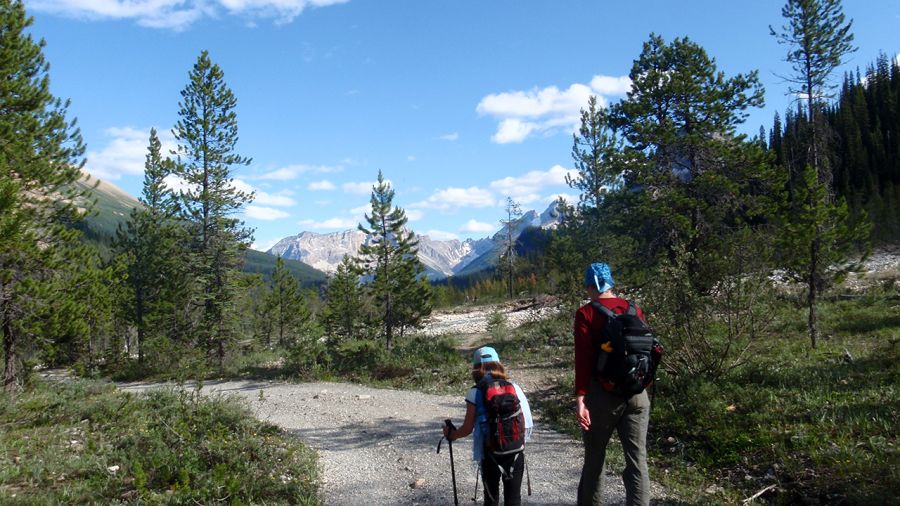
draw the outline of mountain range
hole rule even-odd
[[[248,272],[257,272],[267,276],[274,270],[275,256],[284,257],[287,268],[305,285],[319,285],[325,282],[328,274],[334,273],[338,265],[346,255],[355,255],[368,237],[357,229],[323,234],[306,231],[282,239],[266,252],[246,250],[244,268]],[[425,268],[426,275],[433,280],[476,273],[495,267],[506,238],[505,227],[498,226],[498,231],[490,236],[478,239],[464,239],[438,240],[419,234],[418,255]],[[85,174],[76,184],[88,191],[94,212],[77,225],[83,232],[87,240],[94,243],[107,254],[118,227],[126,222],[133,208],[141,205],[139,201],[113,184]],[[541,213],[531,210],[512,222],[512,233],[515,241],[529,226],[544,229],[555,228],[561,220],[557,202],[553,202]]]
[[[505,225],[491,236],[479,239],[465,239],[436,240],[426,235],[419,236],[418,257],[425,267],[427,276],[432,279],[438,279],[475,272],[493,267],[496,263],[506,237]],[[342,259],[348,255],[355,256],[367,239],[366,234],[358,230],[347,230],[323,234],[306,231],[282,239],[266,252],[270,254],[302,262],[326,273],[334,273]],[[528,211],[512,222],[512,233],[514,241],[526,228],[533,227],[544,229],[557,227],[561,217],[554,201],[544,212]]]

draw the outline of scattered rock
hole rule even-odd
[[[372,396],[370,395],[360,394],[355,396],[355,398],[358,400],[367,400],[372,398]]]
[[[120,469],[120,466],[118,465],[115,465],[107,467],[108,472],[115,475]]]
[[[426,481],[425,479],[420,478],[410,483],[410,488],[417,489],[417,488],[421,488],[425,485]]]
[[[718,494],[724,492],[724,488],[718,485],[714,485],[716,484],[710,486],[705,489],[705,493],[712,495]]]

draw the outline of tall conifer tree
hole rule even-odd
[[[367,226],[360,224],[358,228],[370,237],[361,247],[357,261],[359,271],[370,280],[365,287],[374,300],[377,319],[381,324],[387,349],[392,349],[395,331],[407,325],[417,325],[423,317],[430,313],[430,293],[416,280],[424,270],[417,256],[418,241],[414,233],[406,229],[407,218],[404,210],[393,205],[394,191],[379,170],[377,182],[373,189],[370,201],[372,212],[365,215]],[[420,310],[415,310],[418,305],[429,306]]]
[[[134,209],[124,227],[117,232],[116,248],[125,258],[130,296],[127,300],[126,317],[136,329],[137,337],[138,361],[144,363],[146,337],[150,330],[173,337],[179,333],[175,329],[182,324],[175,320],[181,306],[186,305],[185,295],[190,284],[185,274],[184,252],[182,244],[185,239],[186,229],[177,221],[178,203],[174,194],[166,187],[165,178],[171,174],[173,168],[171,161],[162,157],[160,140],[155,129],[151,129],[146,159],[142,194],[140,200],[142,205]]]
[[[44,40],[35,41],[27,31],[33,20],[27,17],[23,3],[17,0],[0,0],[0,83],[0,170],[0,334],[3,340],[4,363],[3,386],[6,391],[14,390],[22,372],[22,354],[34,347],[49,323],[42,316],[55,314],[58,319],[66,309],[74,309],[68,294],[60,292],[60,276],[70,265],[78,234],[64,225],[77,217],[76,203],[81,204],[82,195],[73,184],[80,176],[84,148],[80,134],[73,121],[65,120],[68,103],[54,97],[50,90],[48,64],[43,55]]]
[[[233,184],[232,170],[236,167],[249,165],[250,159],[237,154],[235,150],[238,139],[238,126],[235,108],[238,102],[224,80],[224,74],[219,66],[212,62],[207,51],[202,51],[189,75],[189,83],[182,91],[178,121],[173,132],[177,141],[178,175],[184,180],[185,188],[182,193],[184,218],[192,227],[194,259],[194,272],[200,284],[199,305],[202,313],[199,334],[210,351],[215,352],[220,366],[224,360],[225,348],[234,328],[229,313],[233,298],[233,276],[241,261],[240,252],[248,247],[252,238],[252,231],[234,216],[242,206],[252,201],[253,194],[241,190]]]
[[[824,107],[832,86],[830,81],[833,71],[842,64],[846,56],[857,49],[853,46],[852,22],[845,19],[840,0],[787,0],[781,11],[786,23],[779,32],[770,26],[770,33],[782,44],[789,47],[785,60],[792,65],[793,74],[787,78],[790,84],[789,93],[802,95],[806,103],[805,124],[809,130],[805,150],[808,154],[805,166],[799,178],[792,175],[791,180],[804,187],[790,188],[791,206],[783,230],[786,235],[782,241],[793,248],[788,252],[794,257],[787,262],[796,275],[804,277],[807,286],[808,332],[813,348],[818,340],[818,320],[817,309],[818,295],[829,282],[828,268],[845,258],[854,239],[863,235],[865,230],[855,228],[848,223],[849,215],[843,202],[835,203],[832,198],[832,173],[828,161]],[[795,229],[798,225],[808,227],[810,233],[798,234]],[[808,242],[798,242],[808,238]]]
[[[508,196],[504,210],[507,215],[500,222],[505,231],[503,246],[499,261],[499,269],[501,276],[505,278],[507,290],[507,297],[512,299],[514,295],[514,284],[516,249],[516,239],[514,236],[514,228],[517,219],[521,217],[523,213],[520,204]]]

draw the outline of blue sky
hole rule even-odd
[[[758,69],[766,90],[766,108],[753,111],[743,130],[752,134],[791,104],[779,75],[788,73],[784,50],[768,34],[768,25],[781,26],[781,0],[739,2],[703,0],[618,2],[553,0],[440,1],[422,0],[25,0],[27,10],[35,19],[32,33],[46,40],[53,93],[72,100],[70,115],[77,117],[88,148],[88,171],[138,196],[149,129],[156,127],[165,143],[171,145],[171,128],[177,120],[179,94],[200,51],[208,50],[238,99],[239,153],[253,158],[253,164],[235,171],[236,185],[257,190],[257,200],[244,211],[247,224],[255,228],[255,248],[263,250],[281,238],[305,230],[324,232],[354,228],[366,210],[371,184],[380,168],[396,188],[396,203],[408,210],[415,231],[437,238],[482,237],[498,229],[505,197],[512,196],[527,209],[543,210],[557,194],[575,195],[563,182],[571,166],[571,134],[590,93],[604,104],[619,100],[628,88],[627,73],[651,31],[669,40],[686,35],[703,46],[727,75]],[[857,51],[847,68],[864,67],[881,51],[896,56],[900,50],[900,0],[858,0],[844,2],[845,13],[854,20]]]

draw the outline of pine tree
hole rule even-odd
[[[832,86],[830,82],[832,72],[842,64],[846,55],[856,50],[853,45],[852,20],[847,22],[843,13],[840,0],[788,0],[781,12],[787,23],[778,32],[770,26],[770,32],[779,42],[789,47],[786,59],[792,66],[793,74],[787,78],[790,84],[789,93],[802,95],[806,102],[806,123],[810,132],[806,146],[809,156],[798,187],[793,189],[791,212],[785,232],[791,236],[785,240],[793,241],[799,238],[808,238],[809,244],[791,251],[805,256],[804,260],[792,259],[787,263],[805,277],[807,285],[808,331],[813,348],[818,340],[817,296],[827,283],[832,262],[844,259],[849,251],[840,249],[854,242],[850,239],[860,235],[844,221],[849,218],[842,210],[844,204],[832,202],[832,173],[827,163],[828,158],[826,136],[827,125],[824,121],[824,105]],[[809,233],[797,234],[796,226],[810,226]],[[840,237],[839,232],[846,233],[847,237]]]
[[[644,303],[654,314],[654,325],[669,344],[674,372],[715,378],[734,367],[760,327],[759,296],[765,285],[770,242],[765,227],[774,209],[773,194],[781,184],[760,141],[737,133],[737,128],[747,117],[747,109],[763,105],[763,91],[755,71],[726,78],[703,48],[685,37],[668,43],[652,34],[631,69],[632,88],[623,101],[610,107],[607,118],[615,136],[623,141],[622,149],[610,149],[595,173],[618,182],[603,198],[602,208],[585,210],[597,213],[598,230],[588,229],[579,249],[618,251],[615,256],[628,261],[616,267],[629,282],[643,287]],[[610,248],[608,237],[624,239]]]
[[[268,305],[272,308],[271,315],[274,325],[274,330],[278,337],[278,344],[282,347],[290,347],[295,343],[303,325],[307,324],[310,319],[310,313],[301,296],[301,292],[298,280],[286,269],[283,258],[277,257],[275,269],[272,275],[272,286],[269,296],[272,300]]]
[[[323,320],[326,330],[330,336],[345,339],[352,339],[358,336],[363,317],[363,302],[359,276],[355,268],[353,259],[347,255],[340,263],[335,274],[329,281],[327,288]]]
[[[17,0],[0,0],[0,83],[0,181],[0,333],[3,339],[4,370],[3,386],[6,391],[13,391],[21,378],[23,354],[38,346],[37,340],[43,338],[41,317],[51,302],[62,304],[72,302],[64,293],[57,293],[61,274],[66,268],[72,249],[77,247],[78,233],[64,225],[77,217],[76,204],[84,205],[83,196],[72,184],[79,178],[84,148],[76,123],[65,120],[68,103],[54,97],[50,90],[48,65],[43,54],[44,40],[35,41],[28,32],[33,20],[27,17],[23,3]]]
[[[824,153],[820,153],[824,139],[819,114],[832,86],[829,81],[834,70],[842,64],[846,55],[857,50],[853,45],[852,21],[846,22],[840,0],[788,0],[782,9],[782,15],[787,22],[778,32],[770,25],[770,33],[780,43],[789,47],[785,60],[792,65],[793,75],[786,78],[791,85],[788,92],[805,97],[812,141],[810,145],[811,159],[810,163],[820,179],[824,177],[823,173]]]
[[[513,281],[514,277],[516,256],[516,237],[514,237],[514,230],[517,219],[523,215],[520,204],[508,196],[504,210],[506,215],[500,222],[505,232],[502,250],[499,260],[499,269],[501,276],[506,279],[507,297],[512,299],[514,295],[514,285]]]
[[[115,248],[123,256],[127,271],[127,285],[131,296],[125,299],[127,318],[137,331],[138,363],[144,363],[146,335],[150,330],[160,334],[178,324],[172,321],[172,306],[187,303],[179,298],[189,284],[185,271],[184,253],[181,249],[186,230],[177,220],[178,205],[175,196],[166,186],[165,179],[172,171],[171,161],[162,158],[161,145],[155,129],[151,129],[145,164],[144,180],[140,206],[134,209],[125,225],[117,233]]]
[[[358,229],[371,237],[360,249],[357,264],[360,273],[370,280],[364,287],[375,303],[376,319],[380,322],[387,349],[392,349],[395,330],[420,321],[422,316],[430,313],[430,296],[416,300],[410,294],[416,291],[417,279],[424,270],[417,256],[418,241],[414,233],[406,229],[407,218],[404,209],[393,206],[394,191],[379,170],[377,182],[373,189],[370,201],[373,213],[364,215],[368,226],[360,224]],[[415,320],[408,320],[408,315],[420,315]]]
[[[225,347],[233,332],[233,323],[228,313],[234,296],[232,279],[241,261],[240,252],[248,247],[252,238],[252,230],[243,226],[243,222],[233,216],[243,205],[253,200],[253,195],[240,190],[233,184],[232,171],[235,166],[249,165],[250,159],[239,155],[234,151],[238,140],[238,127],[235,109],[237,101],[233,93],[224,81],[224,74],[219,66],[211,61],[207,52],[203,50],[189,75],[189,83],[182,91],[178,121],[173,132],[177,141],[178,175],[183,179],[187,189],[182,193],[183,205],[183,219],[190,224],[193,237],[193,272],[200,284],[199,304],[202,314],[200,326],[197,330],[209,351],[214,351],[221,367],[224,360]]]
[[[629,270],[628,263],[632,256],[625,245],[627,241],[627,227],[623,227],[620,218],[622,208],[628,205],[629,195],[620,191],[624,183],[625,170],[621,165],[623,144],[611,127],[609,111],[598,108],[595,97],[590,97],[587,110],[581,110],[581,124],[577,133],[573,135],[572,157],[577,174],[573,177],[566,176],[570,187],[579,191],[579,202],[575,208],[563,212],[568,214],[570,222],[561,228],[555,239],[569,243],[563,249],[571,248],[583,252],[575,265],[571,265],[571,272],[576,275],[565,283],[570,287],[577,287],[576,291],[567,296],[580,299],[582,290],[581,281],[578,275],[584,266],[601,258]]]
[[[729,269],[732,244],[727,238],[738,230],[758,223],[761,215],[771,211],[770,194],[775,175],[760,145],[737,134],[736,129],[746,118],[748,108],[763,105],[763,91],[755,71],[726,78],[702,47],[686,38],[667,44],[660,36],[652,35],[631,70],[632,88],[625,99],[610,109],[610,121],[617,134],[623,136],[626,146],[610,164],[621,169],[620,213],[630,220],[622,225],[622,232],[629,235],[635,244],[631,249],[635,267],[654,266],[662,259],[672,263],[681,252],[687,254],[687,276],[695,290],[702,294],[714,286]]]

